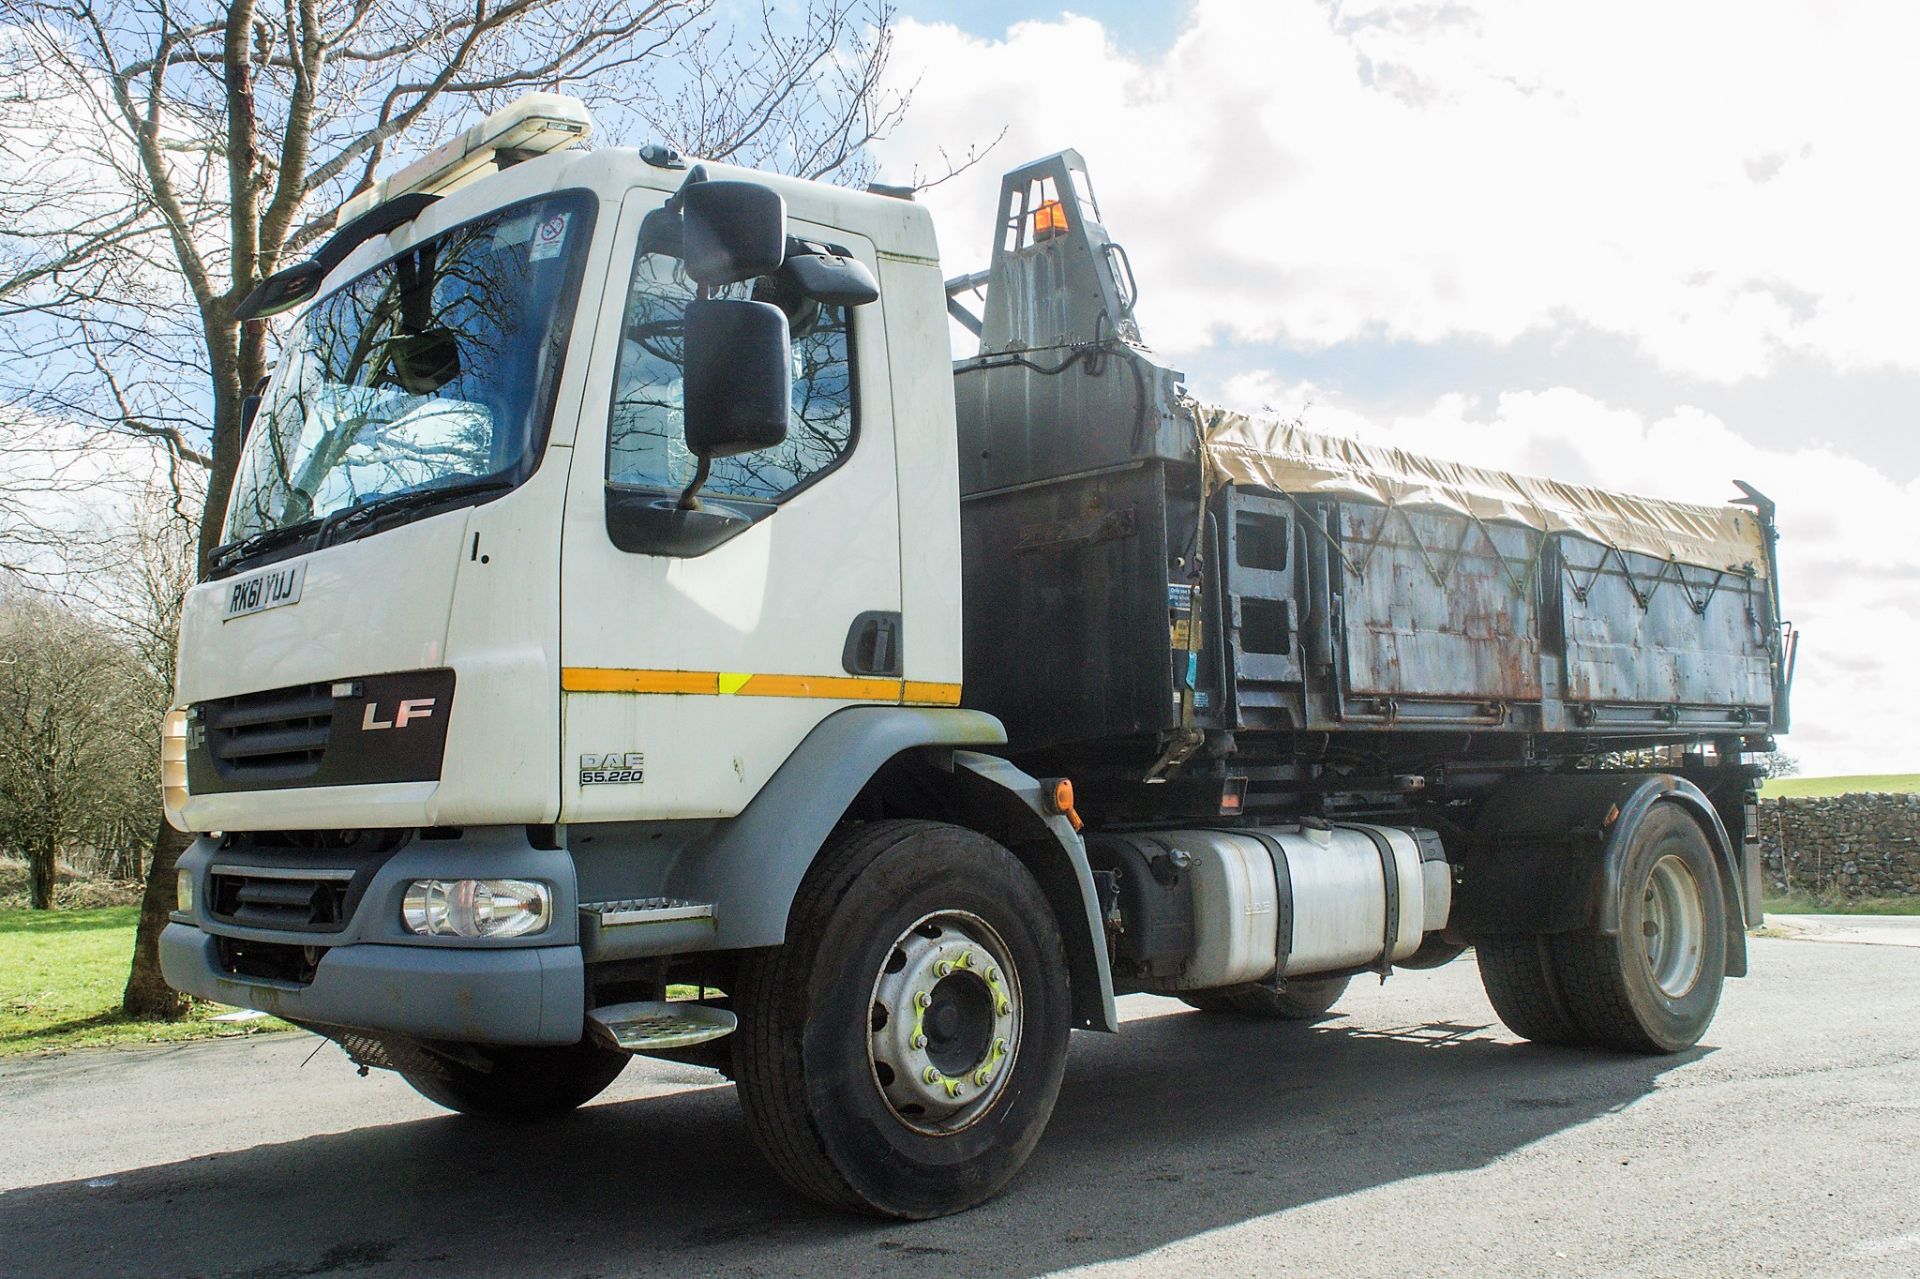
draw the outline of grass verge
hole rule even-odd
[[[1920,915],[1920,897],[1912,896],[1847,900],[1808,896],[1785,896],[1763,898],[1763,910],[1770,914]]]
[[[119,1007],[132,948],[138,907],[122,907],[45,911],[0,908],[0,1057],[76,1048],[242,1036],[289,1028],[274,1017],[235,1022],[213,1020],[236,1010],[196,1000],[187,1016],[176,1022],[141,1021],[125,1017]]]
[[[1888,774],[1884,775],[1854,775],[1823,777],[1792,777],[1767,779],[1761,784],[1762,797],[1830,797],[1855,793],[1910,793],[1920,791],[1920,774]]]

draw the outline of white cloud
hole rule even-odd
[[[900,24],[896,70],[919,83],[912,120],[877,152],[894,172],[1011,126],[991,162],[928,194],[955,270],[983,265],[999,171],[1069,144],[1078,148],[1150,291],[1149,339],[1176,356],[1222,336],[1311,347],[1378,335],[1424,342],[1463,334],[1502,342],[1534,329],[1574,322],[1629,336],[1668,369],[1725,381],[1763,373],[1778,349],[1808,352],[1844,368],[1920,365],[1909,318],[1920,280],[1909,224],[1919,188],[1894,128],[1920,113],[1920,84],[1907,62],[1920,33],[1920,8],[1860,2],[1670,4],[1652,0],[1574,6],[1503,0],[1438,5],[1388,0],[1322,6],[1299,0],[1197,0],[1188,26],[1162,57],[1142,62],[1113,49],[1097,21],[1074,16],[1014,26],[1002,40],[975,39],[947,25]]]
[[[1787,614],[1805,633],[1793,699],[1795,730],[1782,744],[1814,774],[1894,772],[1920,768],[1920,737],[1913,729],[1911,707],[1920,702],[1920,544],[1912,525],[1920,506],[1920,479],[1903,486],[1856,459],[1820,446],[1780,451],[1755,446],[1710,415],[1687,407],[1654,421],[1566,388],[1501,395],[1491,403],[1460,395],[1444,396],[1420,411],[1375,420],[1321,389],[1251,373],[1229,381],[1223,401],[1234,407],[1301,417],[1310,426],[1460,460],[1675,499],[1712,502],[1737,496],[1729,480],[1744,479],[1779,504],[1781,586]]]

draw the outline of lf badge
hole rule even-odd
[[[371,731],[404,728],[412,721],[431,717],[437,698],[402,699],[390,718],[381,719],[378,703],[369,702],[364,709],[362,731]]]

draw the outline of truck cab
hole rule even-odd
[[[641,228],[688,176],[624,148],[532,158],[437,200],[410,221],[355,248],[329,276],[325,296],[298,320],[251,432],[227,521],[230,554],[186,602],[178,702],[200,708],[181,819],[193,830],[536,825],[617,819],[722,819],[736,815],[819,721],[848,704],[955,706],[959,699],[959,539],[951,394],[945,391],[944,299],[929,216],[910,202],[755,175],[787,202],[789,232],[861,262],[881,284],[880,297],[858,308],[794,298],[792,428],[779,448],[717,460],[696,512],[674,508],[696,465],[682,431],[681,315],[695,290],[676,259],[640,249]],[[764,276],[734,289],[776,295],[780,282]]]

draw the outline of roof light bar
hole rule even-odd
[[[400,195],[416,192],[442,194],[484,174],[502,151],[545,153],[576,145],[590,137],[594,123],[586,105],[575,97],[548,93],[530,93],[519,98],[416,161],[345,202],[337,212],[335,226],[342,226],[377,206]]]

